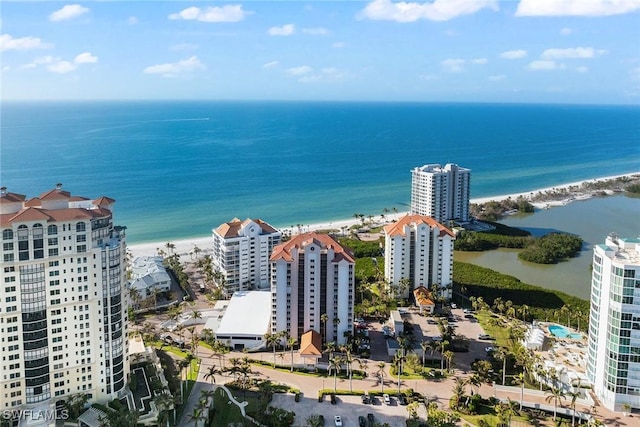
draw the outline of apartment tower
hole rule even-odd
[[[297,340],[308,330],[318,331],[326,342],[346,343],[345,332],[351,332],[353,327],[354,305],[354,271],[355,261],[352,253],[326,234],[304,233],[295,236],[290,240],[275,247],[271,256],[272,333],[284,331]],[[326,322],[321,321],[326,313]]]
[[[250,289],[269,290],[269,257],[274,247],[281,242],[282,233],[261,219],[247,219],[243,222],[235,217],[232,221],[222,224],[213,231],[213,251],[212,260],[214,269],[220,273],[225,294],[229,296],[238,291],[245,291]]]
[[[622,409],[622,405],[627,404],[636,409],[640,408],[640,238],[620,238],[613,233],[606,237],[605,244],[595,245],[594,250],[591,289],[591,303],[589,325],[587,376],[592,383],[594,392],[603,405],[611,410],[618,411]]]
[[[0,191],[0,226],[2,230],[0,302],[0,402],[1,410],[24,409],[51,410],[55,403],[76,394],[86,394],[91,402],[105,403],[120,396],[126,391],[129,368],[127,357],[127,310],[124,229],[113,224],[114,199],[106,197],[91,199],[73,196],[58,184],[54,189],[27,200],[24,195],[8,192],[4,186]]]
[[[404,281],[407,285],[397,297],[408,298],[414,289],[422,285],[431,290],[432,284],[437,284],[439,289],[439,296],[450,300],[453,271],[453,249],[455,234],[447,227],[428,216],[414,215],[406,215],[396,222],[386,225],[383,230],[385,237],[385,278],[392,286],[397,286]]]
[[[470,217],[469,211],[471,170],[452,164],[447,164],[443,167],[438,164],[428,164],[421,167],[417,167],[412,170],[412,185],[410,213],[413,214],[433,217],[437,221],[445,224],[449,221],[457,221],[464,222],[469,221]]]

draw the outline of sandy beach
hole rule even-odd
[[[572,188],[580,187],[584,183],[605,181],[623,177],[630,177],[640,175],[640,172],[603,177],[564,184],[518,193],[471,199],[471,203],[481,204],[491,201],[498,201],[510,198],[515,199],[519,197],[530,199],[532,195],[540,193],[568,190]],[[201,250],[199,256],[212,253],[212,236],[203,236],[187,239],[170,240],[174,247],[173,252],[185,257],[192,257],[193,250],[196,246]],[[341,220],[292,227],[281,228],[283,232],[294,234],[311,231],[324,230],[339,230],[343,227],[350,227],[361,222],[355,218]],[[128,249],[134,257],[139,256],[156,255],[160,249],[167,253],[167,241],[153,242],[128,245]],[[574,201],[588,199],[593,194],[578,192],[568,192],[568,197],[561,200],[538,201],[532,204],[539,209],[565,205]],[[407,212],[385,214],[385,222],[391,222],[407,214]],[[374,220],[380,220],[380,216],[375,216]],[[220,224],[212,224],[212,229],[217,226]]]

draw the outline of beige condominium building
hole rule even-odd
[[[354,307],[354,271],[355,261],[352,253],[328,235],[310,232],[293,236],[290,240],[275,247],[271,256],[271,280],[272,310],[271,325],[272,333],[286,331],[290,336],[300,341],[302,335],[310,330],[320,333],[325,342],[335,342],[340,345],[346,342],[345,332],[351,332],[353,327]]]
[[[421,286],[431,289],[433,284],[437,284],[439,289],[439,295],[447,299],[451,299],[451,286],[453,278],[453,249],[455,234],[447,227],[428,216],[414,215],[406,215],[396,222],[386,225],[383,230],[385,238],[385,278],[393,286],[398,286],[403,280],[407,285],[397,297],[408,298],[413,290]]]
[[[4,187],[0,191],[0,227],[2,231],[2,244],[0,258],[1,286],[0,293],[0,410],[34,409],[51,410],[55,403],[76,394],[86,394],[91,402],[107,403],[125,392],[129,368],[127,357],[127,309],[124,229],[113,223],[114,200],[107,197],[92,199],[72,195],[59,184],[53,189],[29,200],[23,195],[10,192]]]

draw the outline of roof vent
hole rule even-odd
[[[62,183],[57,183],[56,185],[56,189],[57,191],[61,191],[62,189]]]
[[[7,187],[4,186],[0,188],[0,196],[5,196],[7,193]]]

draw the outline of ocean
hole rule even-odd
[[[128,244],[171,240],[210,235],[211,229],[233,218],[261,218],[277,227],[325,222],[353,217],[354,213],[377,216],[386,209],[407,210],[410,197],[411,168],[429,163],[455,163],[472,169],[472,198],[528,191],[593,178],[640,171],[640,106],[475,104],[285,102],[107,101],[101,102],[1,102],[0,183],[10,191],[33,197],[53,188],[59,181],[71,194],[89,197],[109,196],[116,199],[115,223],[127,226]]]

